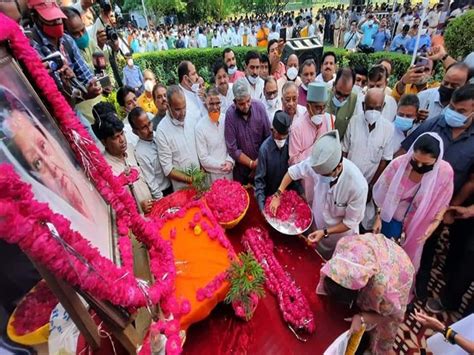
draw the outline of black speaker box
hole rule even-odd
[[[288,57],[292,54],[296,54],[299,60],[300,67],[306,59],[314,59],[317,65],[317,71],[319,72],[321,68],[321,61],[323,53],[323,46],[316,37],[306,37],[304,38],[299,38],[291,39],[287,40],[283,49],[281,59],[282,62],[286,63]]]

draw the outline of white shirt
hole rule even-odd
[[[222,45],[220,37],[215,37],[213,36],[211,40],[211,47],[214,48],[220,48]]]
[[[163,197],[162,191],[167,189],[171,184],[169,180],[165,175],[159,161],[159,153],[155,140],[147,141],[139,139],[134,152],[137,162],[143,174],[143,176],[150,190],[151,194],[154,199],[158,199]]]
[[[440,115],[445,109],[440,102],[440,100],[438,88],[433,88],[424,90],[417,94],[420,104],[419,108],[430,111],[427,119],[431,119]]]
[[[391,96],[387,95],[385,95],[385,102],[384,100],[385,105],[382,111],[382,117],[383,117],[389,121],[392,122],[394,121],[397,111],[397,103],[395,99]],[[358,100],[356,104],[355,114],[359,115],[364,113],[362,104],[365,100],[365,94],[361,94],[363,95],[358,95]]]
[[[248,37],[248,46],[252,47],[256,47],[257,46],[257,42],[255,34],[249,34]]]
[[[232,90],[233,84],[234,83],[230,83],[227,85],[229,85],[226,96],[223,95],[219,93],[219,95],[221,102],[221,113],[225,115],[225,112],[226,114],[228,108],[234,103],[234,95]]]
[[[193,166],[199,167],[199,161],[196,149],[195,130],[196,121],[194,123],[193,118],[186,117],[183,125],[178,125],[175,120],[172,120],[168,112],[157,127],[155,137],[159,153],[159,159],[164,173],[167,177],[171,172],[173,168],[182,171]],[[188,185],[186,183],[172,180],[173,189],[176,191]]]
[[[334,73],[332,79],[328,81],[329,82],[324,81],[322,74],[321,73],[315,78],[315,82],[325,83],[329,90],[330,89],[331,89],[335,80],[336,76]]]
[[[427,18],[429,25],[429,27],[433,27],[432,28],[437,26],[439,21],[439,16],[440,14],[433,10],[431,10],[428,14]]]
[[[206,171],[210,173],[211,181],[213,182],[218,179],[223,178],[232,180],[232,171],[228,173],[224,173],[221,169],[221,165],[227,161],[234,164],[234,161],[227,152],[224,134],[225,126],[225,114],[221,114],[218,123],[212,122],[209,118],[201,120],[196,126],[195,132],[197,153],[202,166]]]
[[[320,229],[332,227],[342,222],[351,229],[343,233],[337,234],[332,234],[327,238],[323,238],[319,244],[326,253],[332,254],[338,240],[344,236],[351,235],[359,233],[359,225],[364,216],[368,191],[368,186],[366,180],[357,167],[350,161],[344,158],[343,161],[343,169],[338,179],[336,184],[331,187],[330,184],[320,181],[320,175],[316,174],[312,168],[310,162],[310,157],[299,163],[289,167],[288,172],[292,180],[298,180],[309,177],[315,182],[314,187],[314,197],[312,205],[312,210],[316,227]]]
[[[263,92],[264,85],[264,81],[259,76],[255,85],[254,87],[249,81],[249,85],[251,96],[251,98],[257,100],[264,101],[265,99]]]
[[[186,89],[181,85],[179,85],[184,93],[186,100],[186,118],[192,118],[196,124],[204,115],[207,116],[207,112],[203,103],[198,95],[198,94]]]
[[[207,39],[205,35],[201,33],[198,36],[197,40],[198,42],[198,47],[201,48],[206,48],[207,46]]]
[[[278,40],[280,37],[279,33],[275,32],[270,32],[268,36],[268,41],[272,40],[273,39],[274,39]]]
[[[406,137],[403,131],[395,127],[394,126],[394,130],[391,142],[391,148],[394,155],[401,147],[401,144],[402,142]]]
[[[272,108],[268,103],[266,99],[265,98],[262,102],[264,103],[268,118],[270,122],[270,126],[272,126],[272,124],[275,112],[282,109],[282,105],[281,100],[278,96],[275,104]]]
[[[125,158],[121,158],[111,155],[106,151],[103,156],[111,167],[114,175],[118,176],[124,172],[126,168],[135,168],[140,172],[139,177],[132,185],[134,189],[129,189],[135,199],[138,206],[140,206],[140,203],[145,200],[150,200],[152,197],[149,189],[144,179],[134,155],[132,147],[128,145]],[[141,206],[137,208],[141,210]]]
[[[360,170],[369,184],[372,179],[379,165],[382,160],[390,161],[393,157],[392,145],[391,145],[394,129],[393,123],[382,118],[377,121],[373,130],[369,131],[368,125],[362,113],[351,118],[343,140],[342,148],[343,152],[348,153],[347,158],[353,162]]]

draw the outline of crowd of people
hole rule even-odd
[[[0,3],[0,11],[17,20],[28,18],[25,31],[64,95],[71,102],[83,123],[92,133],[115,175],[137,168],[141,175],[129,188],[141,213],[148,214],[155,201],[193,183],[193,170],[207,172],[210,182],[223,178],[254,185],[258,206],[262,211],[267,198],[271,198],[270,208],[275,213],[285,189],[296,189],[312,207],[314,224],[306,238],[328,262],[323,268],[319,290],[349,303],[356,302],[361,311],[352,321],[354,330],[365,323],[379,326],[374,329],[371,346],[375,353],[389,353],[393,347],[396,332],[408,305],[413,299],[426,300],[426,308],[434,313],[459,309],[462,298],[474,278],[474,243],[472,210],[474,201],[474,52],[459,62],[434,37],[441,37],[448,20],[463,13],[467,8],[453,8],[446,14],[439,5],[429,9],[427,20],[420,23],[421,6],[400,6],[392,12],[385,8],[322,8],[315,13],[310,9],[265,18],[245,17],[221,24],[163,25],[149,30],[126,28],[122,34],[116,32],[112,7],[102,3],[96,21],[90,18],[92,1],[86,0],[61,9],[53,0],[19,0],[14,3]],[[398,51],[405,53],[424,52],[392,88],[387,85],[392,75],[392,61],[383,58],[370,68],[340,66],[334,53],[326,50],[320,61],[309,59],[301,62],[295,53],[281,62],[282,45],[288,38],[320,36],[321,41],[351,50]],[[193,62],[184,60],[176,66],[179,84],[167,86],[150,70],[135,65],[129,47],[135,52],[181,48],[223,47],[222,57],[212,65],[213,84],[204,82]],[[449,230],[449,250],[445,272],[446,288],[440,299],[429,298],[428,285],[436,244],[446,226]],[[268,51],[263,56],[250,48],[240,69],[231,46],[264,46]],[[116,99],[124,115],[105,99],[117,86]],[[437,62],[445,68],[441,82],[432,81]],[[103,74],[108,65],[113,69],[115,80]],[[116,61],[121,54],[127,63],[121,70]],[[418,51],[413,42],[422,25]],[[467,311],[472,312],[473,299]]]

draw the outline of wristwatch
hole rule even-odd
[[[324,234],[324,238],[328,238],[329,236],[329,234],[327,228],[324,228],[323,230]]]
[[[441,62],[442,60],[443,62],[448,58],[449,54],[447,53],[441,58]]]

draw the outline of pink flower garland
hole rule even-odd
[[[314,317],[309,307],[308,302],[295,282],[287,272],[285,272],[273,253],[273,244],[269,237],[267,232],[259,228],[252,228],[247,229],[242,239],[242,243],[247,250],[252,252],[257,260],[264,269],[266,278],[265,284],[271,292],[277,296],[280,308],[283,314],[283,319],[296,329],[303,329],[311,334],[315,329]]]
[[[129,228],[137,238],[149,248],[151,260],[151,270],[156,280],[145,295],[132,274],[117,267],[109,260],[105,258],[78,233],[71,230],[69,221],[49,209],[47,205],[36,201],[29,187],[20,180],[18,176],[9,165],[4,164],[0,165],[0,174],[2,190],[0,205],[0,237],[10,243],[19,244],[22,250],[44,265],[54,273],[98,298],[110,301],[114,304],[132,308],[144,306],[149,298],[154,304],[161,303],[164,313],[170,313],[169,305],[176,302],[172,293],[176,272],[171,246],[158,235],[159,226],[158,222],[147,222],[137,213],[135,201],[124,187],[124,183],[132,181],[137,173],[132,171],[129,176],[116,179],[88,133],[58,90],[53,80],[43,66],[36,52],[31,46],[18,25],[0,12],[0,41],[7,41],[15,56],[26,68],[43,98],[47,99],[49,108],[86,173],[95,184],[97,189],[115,211],[120,238],[126,237]],[[86,260],[90,267],[70,255],[65,255],[63,247],[52,237],[50,228],[45,223],[51,223],[56,229],[61,238],[77,251]],[[128,270],[130,254],[125,242],[121,242],[122,258]],[[95,272],[91,272],[90,266],[94,268]]]
[[[40,281],[21,301],[15,311],[14,320],[12,323],[16,334],[21,336],[36,330],[49,323],[50,315],[54,308],[59,302],[54,293],[50,290],[45,281]]]
[[[225,179],[217,179],[212,185],[209,191],[205,195],[205,199],[207,204],[215,216],[219,223],[225,223],[230,222],[238,218],[245,210],[249,202],[247,193],[241,184],[238,182]]]
[[[309,225],[312,219],[312,213],[306,202],[298,195],[296,191],[292,190],[287,190],[282,193],[280,201],[280,205],[276,213],[276,218],[280,220],[285,222],[290,220],[294,220],[295,227],[302,229],[306,229]],[[266,200],[265,207],[265,212],[268,216],[272,216],[270,209],[270,204],[273,196],[269,196]]]

